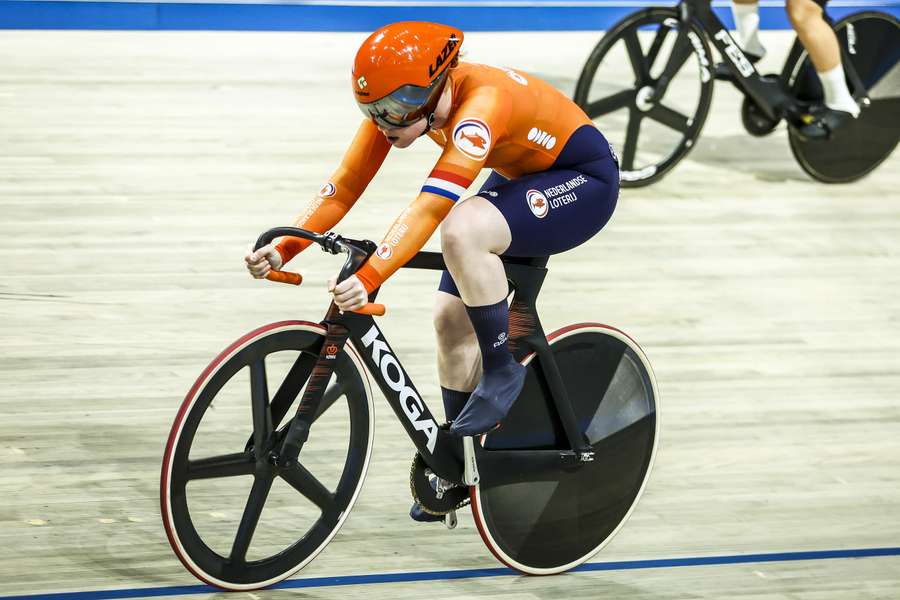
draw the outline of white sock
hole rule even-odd
[[[825,96],[825,105],[829,108],[846,112],[851,113],[854,117],[858,116],[860,110],[849,91],[848,87],[846,83],[845,74],[840,62],[837,66],[830,70],[817,73],[822,84]]]
[[[766,52],[758,37],[760,17],[759,16],[759,7],[758,3],[748,4],[740,4],[732,2],[732,9],[733,15],[736,23],[740,45],[744,51],[759,56],[764,56]]]

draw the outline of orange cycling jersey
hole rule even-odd
[[[445,127],[428,131],[427,135],[444,149],[437,163],[427,178],[417,198],[397,218],[377,251],[356,274],[368,291],[373,291],[422,248],[440,223],[483,168],[491,168],[509,180],[549,169],[578,127],[594,124],[578,106],[549,84],[535,77],[512,70],[462,62],[451,71],[452,105]],[[351,146],[339,167],[308,208],[296,221],[296,226],[321,232],[333,227],[358,199],[382,164],[392,145],[371,121],[366,120],[361,125]],[[286,238],[277,246],[285,263],[309,243],[296,238]]]

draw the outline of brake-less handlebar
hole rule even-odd
[[[374,251],[376,247],[375,243],[369,240],[355,240],[342,237],[332,232],[321,234],[294,227],[277,227],[269,230],[260,235],[254,247],[254,251],[258,250],[271,242],[276,238],[286,236],[297,237],[319,244],[323,251],[333,254],[343,253],[347,254],[347,258],[337,278],[337,283],[342,282],[355,273]],[[299,273],[284,271],[273,270],[265,277],[271,281],[299,285],[302,281],[302,277]],[[377,316],[385,314],[385,308],[383,304],[369,303],[363,307],[352,312]]]

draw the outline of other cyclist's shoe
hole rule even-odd
[[[806,141],[823,141],[831,139],[838,131],[856,118],[853,113],[847,111],[834,109],[822,104],[812,106],[807,113],[800,116],[801,123],[794,127],[802,139]]]
[[[505,366],[485,372],[481,380],[463,409],[450,427],[450,433],[459,436],[472,436],[485,433],[497,427],[500,421],[505,418],[522,389],[526,374],[526,368],[511,358]]]
[[[411,519],[418,522],[443,522],[445,515],[437,515],[427,512],[419,502],[414,501],[409,514]]]

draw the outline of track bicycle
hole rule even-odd
[[[260,327],[237,340],[212,361],[188,392],[175,418],[164,454],[160,490],[163,523],[172,548],[186,568],[204,582],[230,590],[251,590],[274,584],[304,567],[331,541],[349,515],[365,479],[373,448],[374,410],[369,372],[417,450],[410,471],[411,494],[430,512],[454,517],[456,510],[470,503],[477,529],[491,553],[507,566],[526,574],[557,574],[583,563],[601,549],[622,526],[635,507],[651,471],[658,440],[658,393],[653,373],[644,352],[631,338],[613,327],[589,322],[570,325],[545,336],[534,305],[547,271],[545,258],[503,258],[511,290],[510,349],[528,369],[524,388],[501,428],[477,438],[457,438],[436,420],[374,319],[384,308],[372,302],[359,312],[341,312],[332,301],[322,321],[283,321]],[[256,249],[285,234],[311,240],[330,253],[348,255],[337,280],[351,276],[377,247],[373,242],[291,228],[276,228],[262,234]],[[419,252],[405,268],[445,270],[441,253]],[[276,272],[269,278],[299,284],[299,274]]]
[[[780,74],[760,74],[712,10],[710,0],[681,0],[676,6],[647,8],[622,19],[605,34],[587,59],[577,84],[574,99],[592,119],[600,119],[604,133],[621,152],[621,186],[639,188],[659,180],[690,152],[697,141],[709,111],[716,71],[709,48],[710,40],[722,58],[725,75],[744,96],[741,111],[742,123],[750,135],[763,136],[772,132],[783,118],[787,122],[790,147],[801,168],[816,180],[829,183],[852,182],[872,171],[891,154],[900,139],[900,23],[892,15],[871,11],[849,15],[832,25],[837,35],[849,88],[861,109],[859,117],[830,133],[828,140],[807,140],[797,129],[810,122],[809,107],[824,98],[820,82],[801,42],[795,39]],[[633,75],[622,76],[622,67],[629,65]]]

